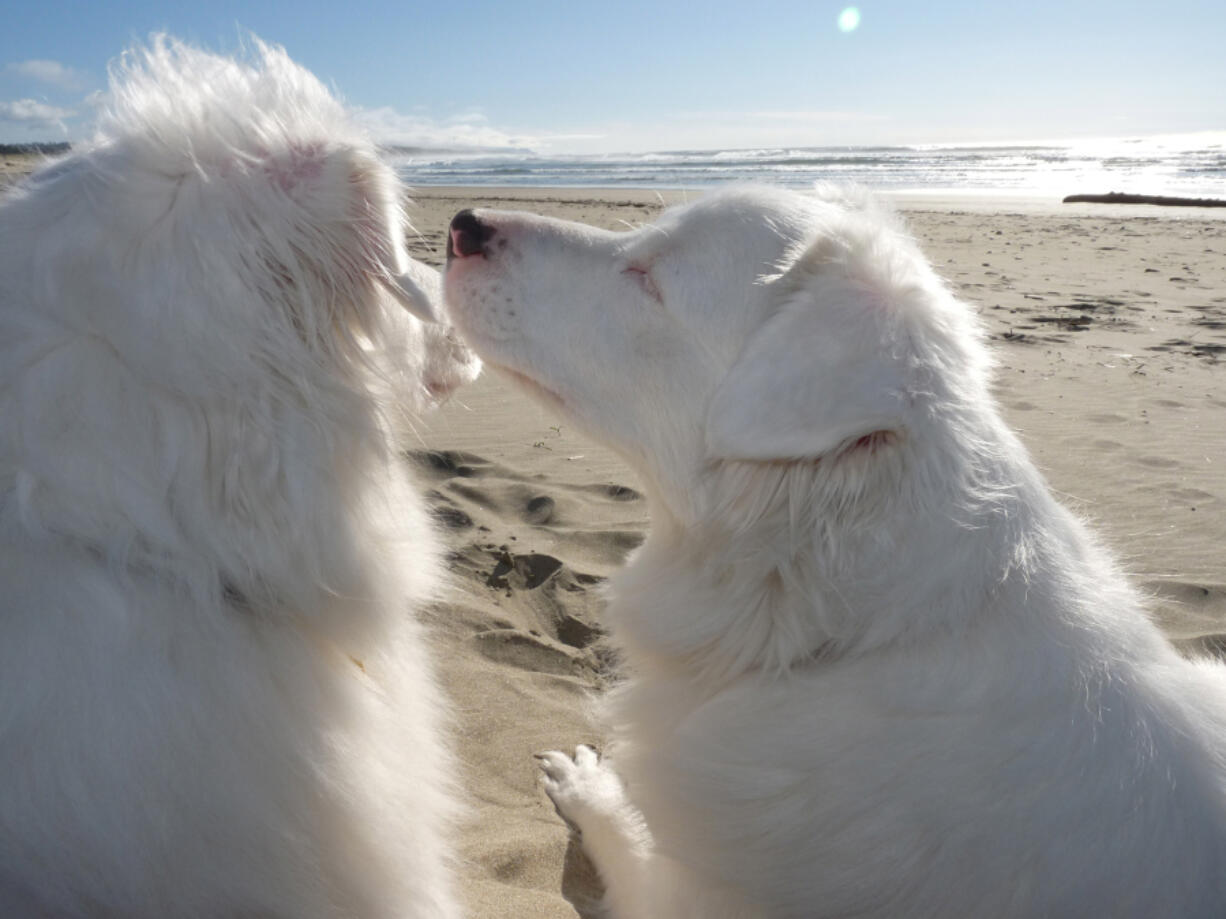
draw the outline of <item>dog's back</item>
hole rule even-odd
[[[988,394],[988,358],[969,310],[942,289],[917,252],[889,226],[836,200],[839,209],[782,276],[804,305],[783,324],[755,329],[711,407],[706,442],[752,462],[715,467],[701,486],[718,511],[685,532],[651,537],[631,565],[611,579],[608,619],[629,647],[659,652],[658,635],[668,635],[671,669],[644,668],[612,697],[613,760],[658,837],[658,848],[745,894],[763,916],[1216,916],[1226,901],[1226,669],[1181,658],[1149,620],[1139,596],[1089,530],[1057,501]],[[813,446],[827,413],[851,425],[825,447]],[[728,392],[737,388],[752,412],[739,416]]]
[[[98,143],[25,182],[0,207],[0,910],[5,917],[448,917],[454,915],[444,828],[455,812],[440,722],[441,704],[411,609],[431,597],[437,578],[436,547],[420,502],[395,464],[369,383],[389,304],[380,289],[404,258],[397,185],[324,88],[277,49],[260,46],[245,64],[159,40],[129,63],[113,83],[113,112]]]

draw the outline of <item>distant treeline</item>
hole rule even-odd
[[[70,144],[66,142],[47,142],[37,143],[0,144],[0,155],[54,155],[63,153],[69,150]]]

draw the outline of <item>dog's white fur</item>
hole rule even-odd
[[[437,273],[407,261],[399,184],[327,89],[280,50],[257,42],[245,59],[224,59],[160,37],[116,64],[108,112],[93,143],[28,179],[0,204],[0,916],[95,919],[237,917],[434,919],[456,916],[446,829],[457,813],[439,695],[413,609],[436,591],[438,548],[421,501],[399,470],[376,394],[431,401],[476,373],[476,360],[441,331],[427,331],[387,294],[402,271],[417,279],[418,292],[438,288]]]
[[[1226,680],[1220,665],[1182,659],[1160,636],[1109,555],[1051,493],[989,396],[989,358],[972,312],[949,293],[896,221],[860,193],[826,190],[816,196],[737,189],[667,213],[654,225],[621,235],[517,213],[475,212],[491,231],[483,253],[452,260],[444,280],[456,325],[487,362],[509,368],[544,400],[622,452],[649,484],[654,529],[627,568],[611,580],[606,623],[625,660],[626,681],[607,702],[612,747],[602,763],[591,750],[543,755],[545,786],[562,815],[576,825],[607,886],[607,905],[614,918],[1219,916],[1226,901]]]

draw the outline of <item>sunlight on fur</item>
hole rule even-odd
[[[1226,900],[1226,674],[1219,663],[1185,660],[1162,638],[1116,564],[1084,525],[1056,501],[1018,439],[1003,423],[990,392],[990,357],[974,314],[944,286],[896,217],[859,190],[824,187],[809,195],[759,188],[728,189],[664,213],[653,226],[620,234],[517,212],[472,210],[464,226],[485,248],[450,258],[444,284],[456,326],[483,357],[558,395],[551,406],[621,454],[647,482],[653,530],[625,568],[609,580],[606,624],[625,665],[625,681],[603,702],[608,748],[541,754],[544,789],[600,871],[612,919],[813,919],[819,917],[1217,916]]]
[[[477,373],[479,363],[445,328],[424,329],[387,292],[405,272],[438,295],[436,273],[407,259],[400,184],[322,84],[278,49],[253,39],[245,56],[224,58],[158,36],[118,60],[95,139],[8,191],[0,208],[0,747],[0,914],[6,917],[274,916],[298,919],[454,917],[447,828],[458,812],[437,690],[413,610],[436,595],[439,552],[423,506],[391,450],[393,418],[378,401],[422,410]]]

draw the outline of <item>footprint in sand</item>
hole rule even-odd
[[[1175,468],[1181,465],[1179,461],[1166,457],[1150,455],[1135,456],[1135,462],[1148,467],[1158,469],[1166,469]]]
[[[603,602],[597,587],[644,538],[647,511],[641,493],[620,483],[566,483],[529,475],[474,454],[457,451],[413,451],[404,455],[427,485],[425,495],[448,545],[448,563],[453,586],[467,595],[464,615],[442,618],[481,657],[515,669],[578,678],[582,685],[599,686],[611,667],[599,622]]]
[[[446,496],[435,490],[427,490],[426,495],[433,516],[449,530],[464,530],[472,528],[475,524],[471,516]]]
[[[591,564],[602,570],[620,566],[629,552],[643,542],[647,515],[643,496],[634,488],[616,483],[582,483],[550,482],[550,493],[544,494],[539,476],[529,476],[476,455],[457,451],[412,451],[405,456],[435,488],[425,493],[440,521],[451,530],[465,530],[474,524],[480,532],[507,534],[506,540],[534,539],[547,553],[575,557],[577,569]]]
[[[1226,659],[1226,635],[1223,631],[1223,623],[1226,619],[1226,584],[1202,584],[1173,580],[1156,580],[1143,583],[1141,587],[1153,597],[1155,604],[1154,614],[1159,623],[1167,629],[1178,647],[1193,656],[1207,654]]]
[[[1173,498],[1182,502],[1186,502],[1193,505],[1204,505],[1217,500],[1216,496],[1208,492],[1197,488],[1179,487],[1171,487],[1166,492]]]
[[[529,500],[525,506],[523,517],[526,523],[534,525],[543,525],[549,522],[553,517],[556,506],[556,502],[548,496],[540,495]]]
[[[522,669],[559,675],[586,675],[594,672],[596,668],[594,662],[588,658],[548,642],[537,636],[518,629],[493,629],[478,632],[472,636],[472,641],[481,654],[494,661]]]
[[[406,451],[404,456],[429,478],[436,479],[443,479],[455,477],[474,477],[484,474],[493,468],[493,464],[478,456],[460,451]]]

